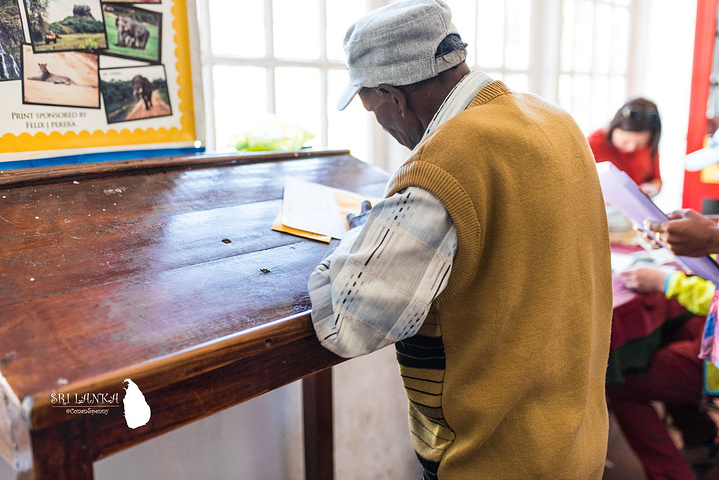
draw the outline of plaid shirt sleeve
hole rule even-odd
[[[351,229],[336,249],[330,252],[311,275],[308,286],[312,303],[312,320],[317,335],[323,346],[343,357],[353,357],[365,354],[414,335],[423,323],[432,302],[443,290],[447,284],[457,246],[457,233],[451,218],[441,202],[427,191],[414,187],[410,187],[380,202],[373,207],[365,226]]]

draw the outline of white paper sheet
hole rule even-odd
[[[297,229],[341,239],[347,232],[339,208],[334,191],[329,187],[295,178],[286,175],[282,214],[282,224]]]
[[[620,273],[629,269],[635,263],[636,257],[630,254],[626,254],[611,252],[611,268],[614,273]]]

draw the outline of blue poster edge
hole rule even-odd
[[[205,147],[196,148],[194,147],[186,147],[184,148],[152,149],[103,152],[44,158],[12,161],[0,162],[0,171],[40,167],[88,163],[123,160],[131,160],[143,158],[197,154],[205,152]]]

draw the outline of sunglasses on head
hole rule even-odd
[[[623,117],[628,118],[635,119],[639,119],[647,121],[651,121],[658,118],[658,113],[654,112],[650,112],[638,110],[633,109],[629,107],[624,107],[621,112]]]

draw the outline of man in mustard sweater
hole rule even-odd
[[[362,225],[349,231],[338,248],[327,255],[309,279],[313,324],[323,346],[344,357],[360,356],[394,343],[407,396],[412,440],[427,479],[600,479],[603,472],[608,430],[604,385],[608,354],[612,299],[609,244],[604,205],[591,152],[581,131],[567,113],[533,95],[516,93],[479,71],[468,70],[465,47],[451,21],[451,12],[442,0],[403,0],[369,13],[350,28],[344,40],[350,81],[337,106],[342,109],[358,94],[365,107],[394,138],[413,151],[390,180],[385,199],[353,222]]]

